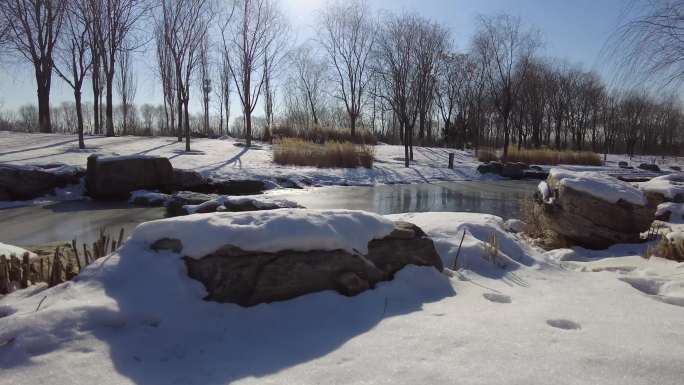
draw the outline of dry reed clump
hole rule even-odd
[[[544,220],[543,213],[543,209],[542,205],[538,204],[533,197],[528,197],[522,201],[523,219],[525,225],[523,233],[537,244],[538,246],[548,250],[560,248],[565,248],[570,246],[569,242],[563,237],[555,231],[549,229]]]
[[[348,142],[343,142],[331,141],[324,144],[319,144],[301,139],[293,138],[284,138],[274,141],[273,147],[273,159],[275,163],[283,165],[312,166],[323,168],[352,168],[359,167],[372,168],[374,156],[374,150],[372,146],[355,144]]]
[[[348,129],[338,129],[321,127],[303,128],[298,129],[290,126],[277,126],[272,131],[272,137],[276,139],[281,138],[296,138],[315,143],[322,144],[333,141],[340,142],[349,142],[357,144],[373,145],[377,145],[377,140],[373,134],[367,130],[363,129],[358,129],[354,138]]]
[[[649,247],[646,253],[646,257],[654,256],[679,262],[684,262],[684,238],[680,238],[670,239],[666,236],[661,236],[659,242],[653,247]]]
[[[487,261],[501,268],[506,268],[506,262],[500,256],[500,247],[498,239],[496,233],[491,232],[488,237],[487,241],[483,243],[483,258]]]
[[[482,148],[478,149],[477,155],[478,161],[483,162],[498,161],[499,159],[497,155],[496,150],[491,148],[485,147],[486,148]]]
[[[600,155],[589,151],[573,151],[569,150],[557,151],[549,148],[531,149],[519,148],[513,145],[508,147],[508,156],[506,161],[511,162],[521,162],[529,164],[552,165],[564,164],[581,165],[589,165],[600,166],[602,163]],[[478,160],[484,162],[494,160],[501,160],[496,156],[496,152],[488,148],[479,149],[478,156]]]

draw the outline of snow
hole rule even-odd
[[[129,136],[113,137],[85,136],[86,150],[78,150],[76,135],[25,133],[0,131],[0,141],[3,145],[0,155],[0,164],[12,164],[23,165],[36,163],[59,162],[69,165],[86,167],[88,155],[97,154],[100,162],[114,156],[127,156],[136,158],[143,156],[161,156],[169,158],[174,168],[194,170],[206,176],[218,179],[243,179],[271,181],[277,184],[285,179],[300,185],[363,185],[470,180],[491,178],[479,174],[476,169],[478,163],[469,151],[441,148],[416,147],[414,151],[415,161],[408,169],[403,166],[403,146],[391,145],[379,145],[375,147],[375,161],[373,169],[358,168],[354,169],[332,169],[275,165],[272,161],[271,144],[259,143],[251,148],[235,146],[241,142],[229,137],[218,139],[194,138],[191,143],[192,152],[184,152],[185,144],[169,137],[139,137]],[[455,156],[455,166],[453,170],[448,168],[448,155],[451,151]]]
[[[166,202],[171,199],[171,195],[162,193],[156,191],[142,190],[136,190],[130,193],[129,203],[134,203],[138,199],[146,199],[150,203],[157,203]]]
[[[583,171],[572,171],[561,168],[552,168],[550,172],[550,177],[558,183],[571,189],[589,194],[599,199],[612,203],[616,203],[621,200],[631,203],[635,205],[643,206],[647,204],[646,196],[637,188],[627,183],[606,175],[597,172]]]
[[[33,258],[37,256],[33,253],[20,247],[2,243],[0,241],[0,255],[3,255],[8,258],[13,255],[18,258],[22,258],[23,254],[27,252],[29,253],[29,258]]]
[[[677,195],[682,194],[684,197],[684,173],[675,173],[656,177],[646,182],[640,183],[639,187],[642,191],[646,192],[662,194],[666,199],[674,199]]]
[[[620,245],[600,253],[579,248],[569,250],[588,262],[554,260],[516,235],[504,231],[500,217],[468,213],[409,213],[388,218],[413,221],[431,236],[447,267],[458,253],[460,270],[441,273],[429,267],[406,267],[391,280],[350,299],[329,291],[249,308],[203,301],[205,291],[201,284],[187,277],[183,261],[177,253],[150,251],[146,244],[131,240],[116,252],[91,264],[76,280],[48,289],[40,285],[0,298],[0,384],[287,384],[436,384],[558,384],[680,385],[684,372],[680,359],[684,354],[684,330],[680,327],[684,309],[680,301],[684,264],[640,257],[648,244]],[[483,258],[483,246],[493,235],[498,239],[503,268]],[[458,249],[464,229],[466,233],[460,253]]]
[[[368,241],[388,235],[394,228],[392,223],[379,215],[360,211],[340,210],[279,209],[275,210],[232,213],[220,213],[196,214],[142,223],[133,232],[131,241],[149,246],[156,241],[164,238],[179,239],[183,245],[182,254],[192,258],[201,258],[227,245],[233,246],[249,251],[277,252],[283,250],[305,251],[314,250],[345,250],[351,253],[367,254]]]
[[[228,206],[233,205],[243,205],[250,204],[254,206],[255,208],[263,210],[269,210],[281,208],[296,208],[300,207],[297,203],[286,199],[278,199],[272,196],[266,195],[229,196],[224,195],[198,205],[184,205],[183,208],[190,214],[194,213],[202,207],[218,204],[219,205],[217,211],[225,211]]]
[[[546,181],[541,181],[538,185],[537,189],[541,195],[542,200],[546,202],[547,202],[552,198],[551,195],[550,189]]]

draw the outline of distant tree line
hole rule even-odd
[[[226,134],[243,137],[249,146],[252,138],[268,140],[278,125],[304,130],[322,126],[349,130],[353,137],[360,130],[369,130],[381,141],[405,145],[406,165],[413,159],[413,145],[446,145],[460,148],[501,147],[505,158],[509,146],[655,154],[679,154],[684,144],[684,112],[677,93],[654,95],[639,87],[610,88],[596,73],[539,55],[540,32],[524,25],[519,18],[504,14],[478,17],[478,29],[464,51],[458,51],[447,26],[412,13],[371,12],[363,0],[329,1],[317,15],[315,38],[293,46],[289,22],[275,0],[8,0],[0,3],[0,46],[32,64],[36,78],[38,102],[0,115],[0,129],[78,133],[83,148],[83,133],[108,135],[169,135],[184,140],[189,151],[191,136],[220,136]],[[670,30],[684,2],[654,2],[651,9],[619,30],[619,44],[631,44],[627,63],[643,63],[639,48],[649,36],[667,42],[670,55],[662,58],[663,64],[683,50],[673,36],[634,33],[656,24],[647,18],[670,11]],[[154,51],[156,77],[163,96],[159,105],[135,105],[138,81],[133,57],[142,49]],[[74,93],[74,102],[52,106],[49,99],[53,73],[66,82]],[[672,63],[648,67],[653,74],[666,68],[671,79],[678,78]],[[230,114],[233,99],[241,106],[237,119]],[[194,115],[188,111],[191,98],[202,110]],[[83,87],[90,86],[90,100],[82,100]],[[651,49],[649,60],[657,60],[659,51]]]

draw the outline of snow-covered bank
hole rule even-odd
[[[441,273],[432,268],[406,267],[390,281],[350,299],[331,292],[314,293],[292,300],[247,308],[203,301],[204,287],[187,277],[179,254],[150,252],[144,242],[130,241],[117,252],[90,266],[77,280],[46,290],[35,288],[17,292],[0,300],[0,384],[89,384],[93,383],[140,384],[279,384],[284,383],[391,384],[505,384],[518,383],[541,384],[680,384],[684,373],[680,358],[684,355],[684,330],[680,327],[684,308],[678,305],[677,274],[684,271],[684,264],[639,259],[648,245],[619,246],[600,253],[580,249],[544,253],[526,244],[518,235],[505,232],[499,217],[466,213],[412,213],[387,217],[415,222],[433,239],[446,267],[452,266],[457,253],[461,270]],[[501,264],[493,263],[484,254],[485,245],[497,238]],[[619,261],[618,268],[600,268],[600,263]],[[457,252],[463,233],[467,230],[461,251]],[[658,286],[657,294],[643,289]],[[640,278],[656,284],[641,284]],[[293,231],[291,237],[305,236]]]
[[[76,136],[59,134],[31,134],[0,131],[0,142],[4,144],[0,154],[0,163],[19,164],[33,164],[59,162],[71,165],[85,166],[88,155],[117,156],[149,155],[169,157],[174,168],[194,170],[215,179],[251,179],[277,181],[287,179],[307,185],[364,185],[406,183],[421,183],[439,181],[483,179],[476,169],[477,163],[468,151],[439,148],[415,147],[415,161],[409,169],[403,166],[403,146],[379,145],[375,147],[375,160],[373,169],[321,169],[310,167],[281,166],[272,163],[272,153],[270,144],[261,143],[251,148],[236,146],[237,141],[233,139],[193,139],[191,152],[184,152],[185,144],[168,137],[112,137],[86,136],[86,150],[78,150]],[[453,170],[448,168],[448,152],[455,152],[455,166]]]

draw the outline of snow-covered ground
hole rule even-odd
[[[410,168],[405,168],[403,161],[403,147],[390,145],[375,145],[375,160],[373,169],[322,169],[311,167],[280,166],[273,163],[270,144],[258,143],[250,149],[237,146],[235,139],[192,139],[190,152],[185,152],[185,144],[168,137],[135,137],[131,136],[115,137],[86,136],[86,150],[78,149],[76,136],[59,134],[31,134],[0,131],[0,163],[27,164],[61,163],[85,167],[88,156],[92,154],[111,155],[152,155],[168,157],[176,168],[196,170],[208,176],[219,178],[275,180],[281,178],[296,180],[308,179],[315,185],[364,185],[402,183],[418,183],[442,181],[484,179],[476,170],[477,163],[468,151],[416,147],[414,151],[415,161]],[[455,152],[455,167],[452,171],[448,167],[448,152]]]
[[[328,221],[306,210],[295,216],[287,209],[269,214],[243,214],[233,221],[228,214],[197,215],[141,226],[121,249],[87,268],[77,280],[49,289],[38,287],[16,292],[0,300],[0,384],[383,384],[681,384],[684,377],[684,327],[684,263],[641,258],[648,244],[621,245],[599,252],[576,248],[544,252],[529,245],[518,235],[506,232],[499,217],[468,213],[413,213],[380,217],[370,214],[341,212]],[[205,291],[200,283],[187,277],[180,254],[149,251],[150,233],[171,226],[181,236],[194,220],[202,223],[202,232],[235,231],[240,225],[265,227],[264,237],[276,236],[276,246],[252,238],[253,247],[290,247],[295,240],[323,241],[355,220],[370,230],[359,239],[335,238],[348,246],[385,233],[386,218],[414,222],[431,236],[446,267],[458,266],[443,273],[428,267],[406,267],[393,280],[350,299],[329,291],[313,294],[286,301],[247,308],[203,301]],[[494,259],[484,256],[484,243],[496,239],[500,252]],[[325,230],[307,226],[322,220]],[[289,229],[292,239],[282,238],[283,228]],[[208,245],[188,243],[189,251]],[[464,230],[466,235],[459,255],[458,251]],[[277,229],[270,227],[274,220],[281,221]]]

